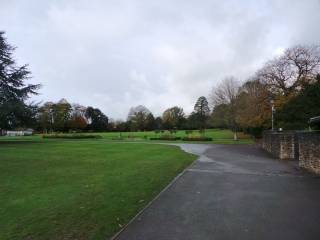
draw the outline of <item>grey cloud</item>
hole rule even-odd
[[[26,1],[13,0],[9,1],[1,0],[0,19],[0,29],[6,30],[9,41],[18,47],[16,56],[20,63],[29,63],[34,77],[32,81],[42,83],[41,95],[33,99],[40,100],[58,100],[63,97],[70,101],[101,108],[111,118],[126,118],[130,107],[142,104],[147,106],[154,114],[159,114],[168,107],[178,105],[190,112],[197,97],[208,94],[212,86],[216,84],[225,76],[234,75],[243,80],[251,75],[265,62],[283,49],[296,44],[320,44],[320,34],[318,30],[320,4],[319,0],[312,0],[305,2],[296,0],[270,1],[213,1],[179,0],[175,1],[119,0],[73,0],[65,1],[61,0],[45,1],[34,0]]]

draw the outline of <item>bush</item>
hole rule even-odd
[[[212,138],[208,137],[185,137],[181,139],[184,141],[212,141]]]
[[[111,140],[124,140],[124,138],[122,137],[112,137]]]
[[[79,134],[46,134],[42,136],[43,138],[54,139],[98,139],[103,137],[99,135]]]
[[[262,133],[264,129],[261,127],[252,127],[244,129],[244,133],[249,134],[255,137],[256,138],[262,138]]]
[[[171,134],[175,134],[177,131],[175,129],[171,129],[167,131],[171,132],[169,133]]]
[[[193,130],[186,130],[185,133],[187,135],[194,133],[193,132]]]
[[[152,140],[167,140],[171,141],[172,139],[172,141],[179,140],[182,138],[180,137],[173,137],[163,136],[165,137],[151,138],[148,139]]]

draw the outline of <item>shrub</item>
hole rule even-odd
[[[178,137],[164,136],[156,138],[148,138],[151,140],[167,140],[172,141],[179,140],[182,138]]]
[[[212,141],[212,138],[208,137],[185,137],[181,139],[184,141]]]
[[[122,137],[112,137],[111,140],[124,140],[124,138]]]
[[[54,139],[98,139],[103,137],[99,135],[97,135],[81,134],[46,134],[42,136],[43,138]]]
[[[185,133],[187,135],[194,133],[193,132],[193,130],[186,130]]]

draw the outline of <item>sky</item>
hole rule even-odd
[[[254,0],[250,1],[224,0],[160,0],[53,0],[49,1],[35,0],[0,0],[0,30],[6,31],[8,42],[17,47],[15,57],[20,65],[28,63],[33,77],[29,82],[42,84],[39,94],[30,100],[39,102],[57,101],[64,97],[71,103],[79,103],[86,106],[98,107],[109,117],[115,119],[125,119],[131,106],[144,105],[156,115],[161,115],[164,110],[173,106],[183,107],[186,113],[190,113],[198,97],[209,96],[211,89],[224,78],[232,75],[242,81],[251,76],[267,61],[282,53],[284,49],[299,44],[320,44],[320,0]]]

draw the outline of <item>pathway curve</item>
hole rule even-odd
[[[234,239],[259,240],[267,239],[298,240],[306,239],[311,240],[320,240],[320,178],[300,171],[297,167],[297,163],[280,161],[272,158],[255,145],[213,145],[191,144],[174,144],[179,146],[184,150],[201,156],[196,162],[186,170],[119,234],[114,239],[121,240],[205,240],[213,239],[220,240]]]

